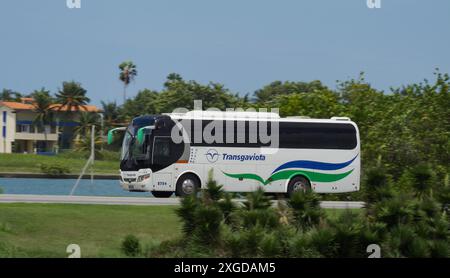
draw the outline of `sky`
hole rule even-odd
[[[233,92],[249,94],[275,80],[305,81],[320,80],[332,88],[336,88],[336,80],[356,79],[361,71],[365,72],[366,80],[375,87],[387,91],[392,87],[433,78],[433,71],[438,67],[443,72],[450,72],[450,0],[381,0],[381,9],[369,9],[365,0],[122,0],[81,0],[81,9],[68,9],[65,0],[0,0],[0,90],[5,87],[25,94],[44,87],[54,93],[61,87],[62,82],[74,80],[82,84],[94,104],[99,104],[101,100],[122,102],[122,85],[118,78],[119,72],[118,65],[125,60],[131,60],[137,65],[138,75],[128,90],[128,97],[145,88],[161,90],[168,73],[177,72],[185,79],[206,83],[210,81],[221,83]]]

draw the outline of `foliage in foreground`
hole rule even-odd
[[[121,250],[125,255],[130,257],[134,257],[138,256],[141,252],[141,244],[139,240],[136,236],[129,234],[131,235],[127,235],[122,242]]]
[[[198,195],[183,198],[177,213],[183,224],[183,233],[182,238],[165,242],[148,252],[146,256],[179,257],[324,257],[328,258],[343,257],[368,257],[367,246],[371,244],[378,244],[381,248],[382,257],[450,257],[450,227],[445,205],[438,200],[448,195],[448,190],[433,194],[431,189],[422,183],[433,186],[430,176],[411,179],[407,185],[416,190],[399,194],[391,189],[399,185],[386,181],[382,171],[369,181],[377,190],[371,188],[372,196],[368,197],[371,201],[365,211],[348,210],[334,218],[328,216],[320,206],[319,196],[312,192],[297,192],[288,201],[278,200],[277,206],[273,206],[269,197],[265,195],[262,189],[247,194],[245,203],[239,204],[233,202],[229,193],[225,193],[220,186],[210,179],[207,188]]]
[[[42,163],[40,166],[41,172],[45,174],[47,174],[53,176],[68,174],[70,171],[70,169],[66,167],[59,164],[53,163],[55,164],[50,164]]]

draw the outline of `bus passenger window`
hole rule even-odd
[[[155,138],[155,141],[153,153],[153,163],[157,164],[161,164],[166,163],[170,160],[170,138]]]

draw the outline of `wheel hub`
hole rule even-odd
[[[304,183],[300,181],[296,181],[298,182],[295,182],[293,186],[293,190],[294,192],[301,191],[306,191],[306,187]]]
[[[191,179],[187,179],[183,181],[182,185],[182,189],[185,194],[192,194],[194,190],[195,184],[193,180]]]

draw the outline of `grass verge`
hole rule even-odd
[[[18,172],[41,173],[40,165],[43,164],[57,165],[69,169],[71,174],[79,174],[88,159],[76,157],[77,158],[71,158],[66,155],[57,156],[50,156],[30,154],[0,154],[0,166],[1,172],[12,172],[10,173]],[[93,167],[96,174],[118,174],[119,164],[119,160],[96,160]]]
[[[162,241],[180,237],[180,224],[175,213],[175,206],[129,206],[95,205],[43,204],[0,204],[0,257],[67,257],[66,248],[72,242],[81,246],[81,257],[121,257],[125,255],[120,251],[122,241],[128,233],[138,237],[145,248],[157,245]]]

